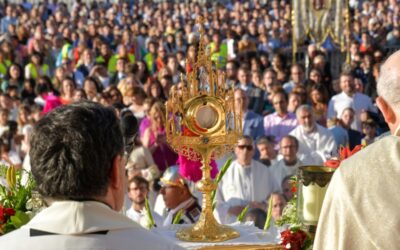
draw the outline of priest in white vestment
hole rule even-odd
[[[282,186],[282,182],[287,176],[291,176],[296,175],[299,166],[303,165],[302,161],[298,159],[297,155],[298,149],[298,141],[294,136],[288,135],[283,137],[280,143],[280,151],[283,158],[271,166],[270,169],[273,174],[276,181]]]
[[[248,205],[252,208],[255,207],[265,209],[266,199],[273,191],[280,191],[280,184],[274,179],[272,174],[268,168],[259,162],[253,159],[255,148],[252,138],[248,136],[245,136],[239,140],[235,150],[236,160],[231,163],[231,165],[221,180],[218,186],[216,199],[217,199],[216,211],[217,215],[216,217],[223,223],[233,223],[242,210]]]
[[[309,164],[320,165],[328,159],[333,156],[337,154],[337,146],[334,138],[332,132],[316,123],[311,106],[307,105],[302,105],[296,110],[296,114],[299,124],[295,129],[290,132],[290,135],[296,137],[299,143],[299,148],[298,152],[300,160],[302,160],[304,164]]]
[[[184,249],[159,235],[146,230],[119,212],[123,206],[124,194],[126,190],[125,173],[124,144],[119,120],[114,110],[97,103],[87,101],[63,106],[53,110],[37,122],[31,137],[30,159],[37,190],[50,206],[39,213],[27,224],[12,232],[0,237],[0,249],[12,249],[25,250],[48,249],[66,250],[75,249],[118,249],[122,250],[145,249]]]
[[[362,250],[367,249],[399,249],[400,239],[397,234],[400,229],[400,197],[397,193],[399,184],[400,170],[400,108],[399,104],[400,88],[400,52],[396,52],[383,64],[377,86],[378,93],[377,104],[383,115],[393,135],[387,136],[363,149],[353,156],[343,162],[333,176],[325,197],[318,225],[313,249],[340,249]]]

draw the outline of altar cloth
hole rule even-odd
[[[246,249],[241,247],[246,245],[251,246],[265,246],[265,249],[281,249],[279,248],[266,248],[269,246],[277,246],[279,240],[278,236],[279,234],[276,228],[272,230],[266,231],[261,230],[255,227],[251,222],[245,223],[235,223],[228,225],[240,232],[240,237],[226,241],[222,242],[190,242],[182,241],[176,238],[176,231],[182,228],[188,227],[188,225],[172,225],[168,227],[160,228],[153,228],[152,231],[166,238],[187,249],[195,250],[199,250],[204,248],[211,249],[208,247],[236,246],[241,248],[239,249]],[[264,249],[259,247],[256,249]]]

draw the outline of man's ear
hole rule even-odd
[[[115,189],[115,188],[119,188],[124,185],[120,182],[124,179],[119,176],[123,175],[122,171],[124,170],[121,167],[122,156],[118,154],[119,155],[116,155],[112,161],[112,166],[110,176],[110,186]]]
[[[381,111],[383,115],[386,122],[386,123],[391,124],[395,124],[396,120],[396,116],[395,113],[392,108],[382,97],[378,96],[376,99],[376,102],[378,107]]]

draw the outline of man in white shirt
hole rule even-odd
[[[144,211],[145,207],[145,199],[148,198],[149,190],[149,183],[144,177],[140,176],[135,176],[128,182],[128,196],[132,203],[131,207],[126,211],[126,216],[136,222],[143,225],[140,221],[145,219],[143,217],[147,215],[147,211]],[[151,212],[156,225],[161,226],[163,221],[162,217],[155,213]]]
[[[306,164],[315,164],[319,165],[326,161],[330,157],[337,154],[337,146],[334,138],[332,132],[316,123],[311,106],[307,105],[302,105],[297,109],[296,114],[299,125],[289,134],[296,137],[299,142],[299,152],[298,150],[299,158]]]
[[[302,161],[298,160],[297,154],[299,146],[298,140],[294,136],[288,135],[283,137],[280,143],[280,152],[283,158],[271,166],[271,170],[277,182],[281,184],[284,178],[288,176],[295,175],[297,171],[298,167],[302,165]]]
[[[0,237],[0,249],[17,249],[21,250],[52,249],[183,249],[157,234],[145,230],[125,216],[119,213],[123,205],[126,188],[124,167],[125,163],[123,139],[119,122],[114,110],[97,103],[87,101],[69,105],[65,105],[53,110],[37,122],[31,137],[31,148],[29,153],[32,165],[32,173],[36,183],[36,188],[50,206],[39,213],[27,224],[19,229]]]
[[[201,207],[198,202],[196,198],[192,195],[190,191],[187,183],[183,177],[179,173],[179,166],[171,166],[165,171],[163,175],[160,179],[160,184],[162,187],[160,191],[164,201],[165,205],[168,210],[167,215],[163,223],[164,226],[170,226],[175,219],[178,224],[191,224],[196,222],[200,216],[201,212]],[[180,218],[176,218],[180,210],[184,210]]]
[[[274,191],[280,190],[280,186],[274,179],[272,174],[269,169],[259,162],[251,158],[254,156],[255,149],[252,138],[248,136],[245,136],[239,140],[235,149],[235,153],[237,160],[233,161],[218,185],[216,198],[217,202],[216,208],[217,218],[223,223],[232,223],[244,208],[244,207],[248,205],[252,208],[260,208],[265,209],[265,203],[268,196]]]
[[[342,91],[340,94],[333,96],[329,102],[328,109],[328,118],[340,118],[342,114],[344,109],[351,107],[356,113],[356,118],[352,125],[352,129],[356,130],[361,131],[361,126],[360,115],[362,111],[368,111],[377,112],[376,108],[373,104],[371,98],[361,93],[356,92],[355,88],[354,79],[352,75],[348,73],[342,73],[340,77],[340,87]]]

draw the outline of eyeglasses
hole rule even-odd
[[[247,149],[248,151],[252,151],[253,150],[253,146],[251,145],[237,145],[237,147],[241,150]]]

